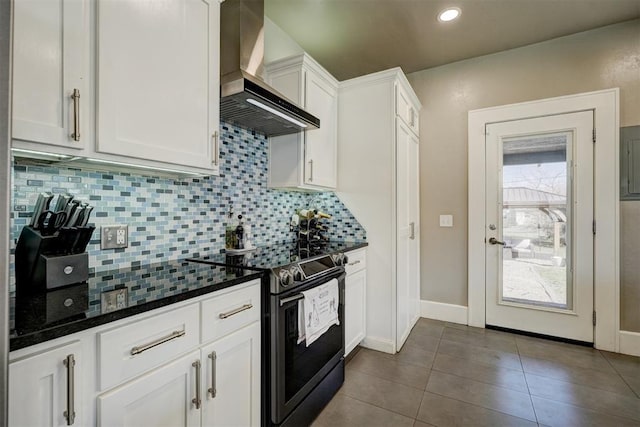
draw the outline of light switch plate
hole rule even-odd
[[[440,225],[440,227],[453,227],[453,215],[449,215],[440,215],[439,219]]]
[[[128,247],[128,225],[112,225],[108,226],[101,226],[101,250],[110,249],[124,248]]]

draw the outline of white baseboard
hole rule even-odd
[[[640,333],[627,331],[619,331],[619,352],[622,353],[635,356],[640,356]]]
[[[468,307],[431,301],[423,300],[421,302],[421,317],[438,320],[467,325],[468,323]]]
[[[395,354],[395,346],[392,341],[376,337],[366,336],[360,344],[360,346],[373,350],[379,351],[391,354]]]

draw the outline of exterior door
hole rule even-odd
[[[491,124],[487,126],[486,151],[486,324],[587,342],[593,342],[593,157],[593,111],[580,112]]]

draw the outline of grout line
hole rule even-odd
[[[534,414],[537,423],[540,425],[540,421],[538,417],[531,393],[528,383],[526,372],[524,371],[524,367],[522,361],[522,356],[520,352],[520,350],[517,339],[515,339],[517,352],[524,378],[531,404]]]
[[[368,401],[362,399],[355,396],[350,395],[343,392],[343,395],[347,397],[358,401],[382,410],[395,414],[403,416],[403,417],[412,419],[415,421],[416,419],[417,413],[416,411],[416,415],[412,417],[393,410],[388,408],[383,407]],[[422,400],[418,406],[418,411],[419,411]]]
[[[476,403],[470,402],[452,397],[447,395],[436,392],[435,391],[425,390],[425,393],[430,393],[442,397],[469,405],[474,406],[481,409],[505,415],[518,419],[524,420],[531,423],[537,423],[537,416],[535,421],[531,420],[496,409],[480,405]],[[535,416],[535,409],[534,414]]]
[[[608,357],[607,357],[599,350],[597,350],[612,368],[615,372],[622,380],[632,392],[636,397],[640,399],[640,391],[636,392],[634,388],[629,384],[625,378],[611,362]]]

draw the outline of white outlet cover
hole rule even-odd
[[[453,215],[449,214],[444,214],[446,215],[440,215],[439,219],[440,227],[453,227]]]

